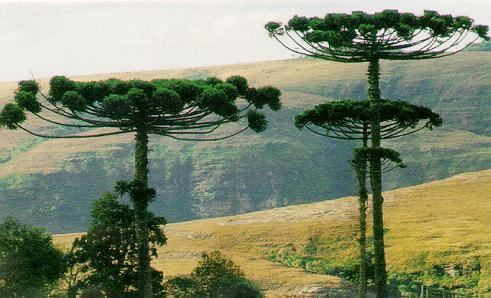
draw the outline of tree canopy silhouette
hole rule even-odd
[[[355,140],[362,140],[371,136],[370,123],[372,112],[369,101],[351,100],[343,100],[329,102],[315,106],[314,109],[307,110],[295,117],[295,125],[300,129],[305,128],[317,134],[328,137],[340,139]],[[425,128],[432,129],[433,126],[441,126],[442,120],[438,114],[425,107],[411,104],[405,101],[399,100],[381,100],[379,109],[381,125],[380,135],[382,139],[389,139],[403,136],[414,133]],[[321,130],[312,127],[314,126]]]
[[[467,46],[480,39],[489,40],[487,34],[489,26],[475,24],[472,18],[465,16],[440,15],[437,11],[427,10],[420,16],[410,13],[401,13],[396,10],[386,10],[371,14],[360,11],[355,11],[350,14],[340,13],[328,13],[324,18],[314,17],[295,16],[289,20],[287,26],[277,22],[269,22],[265,26],[271,36],[284,46],[293,52],[303,55],[338,62],[371,62],[374,58],[390,60],[416,60],[437,58],[450,55],[462,50]]]

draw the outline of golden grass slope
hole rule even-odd
[[[333,240],[329,250],[322,251],[323,257],[334,259],[356,254],[357,198],[349,197],[310,204],[299,205],[233,216],[171,224],[165,227],[169,243],[159,249],[159,258],[152,264],[164,272],[166,278],[190,273],[204,251],[219,250],[239,264],[249,278],[253,279],[265,290],[268,297],[284,297],[300,293],[304,288],[319,285],[334,289],[351,288],[336,277],[309,273],[300,269],[282,266],[269,261],[268,257],[272,247],[292,243],[296,245],[305,244],[310,237],[319,236],[326,240]],[[425,255],[436,264],[449,264],[461,262],[477,256],[483,260],[483,279],[480,284],[482,292],[490,287],[489,273],[491,258],[491,170],[461,174],[453,177],[416,186],[399,189],[385,193],[384,214],[387,231],[386,240],[386,249],[388,269],[411,273],[421,255]],[[62,246],[69,246],[77,234],[55,235],[55,241]]]

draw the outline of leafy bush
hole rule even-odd
[[[167,281],[164,285],[166,295],[172,297],[208,297],[245,298],[263,297],[259,288],[252,282],[248,280],[238,266],[231,261],[223,257],[219,251],[214,251],[210,253],[204,253],[201,260],[189,277],[177,277]]]
[[[358,258],[352,262],[346,264],[342,267],[337,275],[349,281],[354,282],[358,282],[360,269],[360,263]],[[368,285],[372,285],[374,281],[375,277],[375,261],[373,252],[367,251],[366,258],[367,256],[367,281]]]
[[[49,289],[52,286],[61,278],[67,269],[66,260],[63,252],[53,244],[51,235],[47,233],[44,229],[21,224],[12,217],[8,217],[0,225],[0,297],[41,297],[46,296]]]
[[[465,295],[473,294],[476,290],[481,277],[481,265],[479,257],[474,257],[462,263],[448,264],[435,264],[427,265],[424,269],[405,273],[391,272],[389,278],[392,283],[397,285],[402,292],[413,292],[418,290],[421,285]]]
[[[164,284],[164,290],[167,296],[176,297],[191,297],[196,295],[197,284],[193,278],[187,277],[176,277],[171,279]]]
[[[98,290],[103,292],[108,297],[137,297],[136,288],[138,281],[137,269],[138,259],[136,243],[135,218],[133,209],[126,205],[119,202],[114,194],[108,193],[101,198],[95,201],[91,211],[93,219],[87,233],[80,238],[75,239],[69,257],[71,268],[80,271],[82,278],[72,283],[71,288],[81,289],[84,295],[92,297]],[[165,244],[166,238],[160,226],[166,223],[164,218],[155,216],[148,211],[149,239],[151,257],[157,257],[157,245]],[[162,284],[163,274],[159,271],[152,269],[153,292],[156,297],[160,297],[163,289]]]

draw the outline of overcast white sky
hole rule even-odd
[[[418,13],[427,8],[457,15],[468,15],[481,24],[491,25],[491,0],[396,0],[367,0],[363,1],[331,0],[290,1],[286,0],[256,1],[225,1],[185,0],[163,1],[62,1],[0,1],[0,81],[31,78],[31,70],[37,78],[61,74],[69,75],[201,66],[259,61],[292,57],[292,55],[269,38],[263,27],[266,22],[272,20],[287,21],[292,15],[321,16],[328,12],[349,12],[353,10],[377,11],[389,8]]]

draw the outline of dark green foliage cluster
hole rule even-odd
[[[70,265],[72,270],[80,271],[79,278],[72,283],[71,288],[83,293],[98,291],[109,297],[138,297],[136,290],[138,282],[137,270],[138,266],[138,257],[136,245],[135,218],[133,209],[126,205],[119,202],[115,194],[107,193],[93,203],[91,214],[93,219],[86,234],[74,241],[72,249],[69,254]],[[157,257],[157,246],[166,244],[166,239],[161,226],[166,224],[165,218],[155,216],[150,211],[148,215],[149,239],[151,257]],[[163,274],[152,268],[153,293],[156,297],[160,297],[163,289],[161,285]]]
[[[15,129],[17,123],[21,123],[25,121],[26,117],[22,107],[17,104],[10,103],[6,105],[5,105],[3,109],[0,113],[0,125],[4,126],[10,129]]]
[[[64,253],[53,244],[51,235],[43,229],[22,224],[11,217],[7,217],[0,225],[0,297],[24,297],[26,298],[46,296],[50,288],[63,276],[67,269],[67,263]]]
[[[295,117],[295,125],[300,129],[313,125],[324,129],[326,136],[349,139],[363,139],[364,129],[368,137],[370,134],[369,123],[374,110],[369,101],[363,100],[344,100],[324,103],[316,106],[312,109],[303,112]],[[441,117],[430,109],[426,107],[411,104],[405,101],[399,100],[381,100],[379,107],[380,119],[383,125],[381,132],[383,138],[390,138],[398,136],[408,129],[415,129],[420,122],[424,122],[422,127],[431,129],[434,126],[441,126],[442,122]]]
[[[14,98],[19,107],[33,113],[38,113],[41,111],[41,107],[39,103],[36,98],[36,94],[37,94],[39,90],[39,86],[37,82],[33,81],[20,81],[18,84],[18,89],[15,94]]]
[[[34,113],[39,113],[41,110],[41,106],[36,97],[39,90],[39,86],[37,82],[33,81],[20,81],[18,84],[18,88],[15,93],[14,100],[15,98],[15,103],[9,103],[5,105],[0,115],[0,125],[5,126],[10,129],[14,129],[17,128],[17,124],[22,123],[26,120],[26,116],[24,110]]]
[[[63,76],[56,76],[51,79],[49,94],[45,98],[53,108],[37,100],[39,88],[35,81],[21,81],[15,95],[15,103],[7,104],[0,116],[0,123],[10,128],[18,128],[26,119],[23,110],[36,114],[43,108],[50,112],[64,116],[76,122],[64,126],[95,127],[113,127],[128,132],[133,132],[139,122],[151,123],[150,132],[165,135],[179,134],[178,126],[184,126],[189,130],[198,130],[204,128],[210,128],[222,122],[235,122],[244,117],[249,120],[249,127],[258,132],[265,130],[267,122],[263,113],[258,111],[266,105],[275,111],[281,107],[279,90],[271,86],[251,88],[245,78],[238,76],[233,76],[224,81],[214,77],[201,80],[158,79],[150,82],[139,80],[123,81],[115,78],[103,81],[81,82],[73,81]],[[209,119],[212,115],[216,115],[213,119]],[[247,115],[242,114],[247,109]],[[237,100],[244,99],[242,103]],[[86,122],[81,124],[76,121]]]
[[[345,123],[349,121],[362,122],[369,121],[372,112],[368,101],[356,100],[345,100],[341,101],[333,101],[318,105],[314,109],[305,111],[296,117],[295,124],[300,128],[310,123],[317,125],[333,125]],[[420,120],[428,120],[428,123],[435,126],[440,126],[443,120],[435,113],[428,108],[422,106],[414,105],[402,100],[382,100],[380,104],[380,113],[382,122],[389,121],[394,121],[401,124],[409,126],[415,126]]]
[[[350,14],[340,13],[329,13],[324,17],[313,17],[293,16],[284,27],[280,22],[270,22],[265,25],[266,30],[274,37],[285,35],[294,41],[302,40],[306,45],[301,45],[297,42],[297,47],[289,46],[285,43],[282,44],[295,52],[306,55],[331,60],[347,62],[365,62],[375,56],[380,59],[425,59],[437,57],[444,54],[449,47],[453,47],[465,38],[468,31],[476,34],[476,40],[480,38],[488,40],[488,26],[475,24],[471,18],[464,16],[440,15],[437,11],[427,10],[420,17],[411,13],[401,13],[396,10],[384,10],[384,11],[371,14],[359,11],[355,11]],[[413,53],[403,53],[408,49],[412,49]]]
[[[143,199],[147,202],[151,201],[155,198],[156,194],[156,189],[146,187],[142,182],[143,181],[135,180],[130,182],[123,180],[117,182],[115,189],[115,192],[120,196],[128,195],[130,199],[138,198]]]
[[[170,280],[165,283],[165,294],[173,297],[220,298],[248,298],[263,297],[261,291],[255,284],[248,280],[238,266],[234,264],[231,260],[226,259],[219,251],[215,251],[208,253],[204,253],[198,265],[188,277],[177,277]]]

